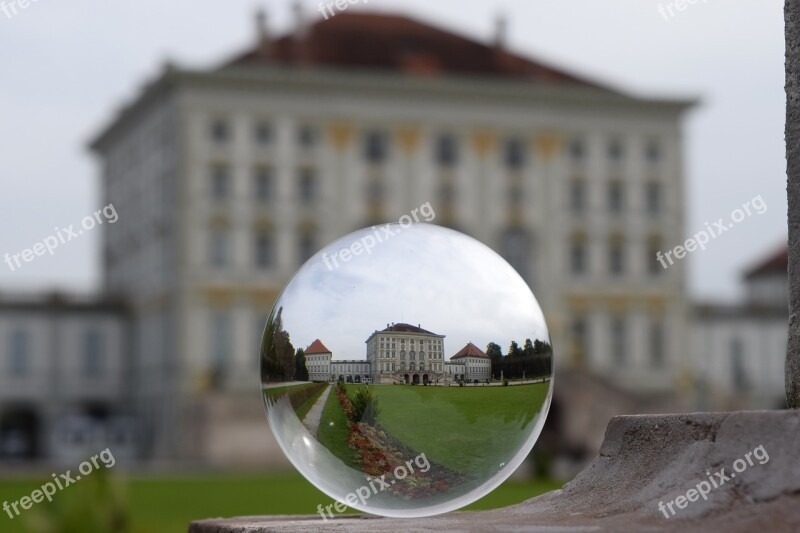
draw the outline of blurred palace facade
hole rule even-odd
[[[259,461],[276,446],[267,434],[257,396],[259,343],[268,312],[282,287],[300,265],[326,243],[359,228],[396,219],[428,201],[438,214],[434,222],[471,234],[503,255],[531,285],[546,315],[556,353],[556,370],[584,372],[632,394],[691,397],[695,364],[691,352],[685,265],[680,262],[664,270],[655,255],[684,240],[683,117],[694,101],[635,97],[510,51],[500,22],[492,42],[480,42],[404,16],[349,11],[312,22],[299,8],[289,34],[273,35],[263,14],[257,15],[254,45],[216,68],[190,71],[170,64],[114,117],[90,145],[101,166],[102,202],[115,204],[121,223],[103,226],[104,297],[83,315],[78,302],[64,328],[76,328],[77,350],[102,350],[104,383],[77,381],[47,365],[60,336],[45,342],[35,330],[60,317],[48,304],[21,309],[0,303],[0,336],[12,360],[42,355],[12,387],[0,382],[0,404],[33,410],[41,435],[50,435],[62,407],[79,410],[135,417],[138,455],[143,458],[221,463]],[[50,372],[51,386],[39,385],[37,372]],[[53,455],[55,446],[43,446],[39,455]],[[119,309],[106,306],[105,301],[125,302]],[[50,403],[57,389],[64,403]],[[103,341],[88,340],[95,329]]]

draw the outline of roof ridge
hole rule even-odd
[[[405,14],[364,10],[337,12],[335,17],[313,21],[301,33],[289,32],[272,40],[258,42],[225,66],[271,64],[340,67],[344,68],[390,70],[414,75],[451,74],[482,75],[526,80],[545,83],[575,85],[611,93],[616,92],[581,75],[576,75],[520,52],[514,52],[505,46],[481,41],[466,32],[448,28]]]

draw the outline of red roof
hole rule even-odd
[[[467,345],[454,355],[451,358],[451,360],[466,357],[476,357],[489,358],[482,350],[472,343],[470,341]]]
[[[387,327],[381,332],[397,332],[416,333],[420,333],[432,335],[436,335],[435,333],[425,330],[420,327],[411,325],[406,323],[397,323]]]
[[[313,354],[332,353],[318,338],[303,352],[306,354]]]
[[[301,39],[294,34],[285,35],[270,42],[260,43],[232,61],[230,65],[276,64],[286,66],[317,66],[354,69],[392,71],[418,75],[452,74],[483,75],[516,78],[540,82],[577,85],[606,90],[596,84],[499,47],[474,40],[405,16],[361,11],[339,12],[327,21],[321,18],[309,26]]]
[[[766,259],[760,262],[746,271],[745,278],[749,279],[761,276],[779,273],[780,274],[788,275],[788,247],[784,246]]]

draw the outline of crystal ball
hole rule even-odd
[[[553,354],[543,312],[528,285],[504,259],[484,244],[460,232],[431,224],[387,225],[359,230],[332,243],[310,258],[286,285],[269,315],[259,352],[262,392],[270,427],[287,458],[311,483],[336,501],[320,502],[315,511],[328,520],[347,507],[372,514],[393,517],[423,517],[455,510],[481,498],[506,480],[527,457],[542,429],[551,401]]]

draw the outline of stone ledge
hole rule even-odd
[[[198,521],[191,524],[189,533],[256,533],[290,531],[432,531],[597,532],[631,530],[640,531],[800,531],[800,464],[797,460],[800,411],[754,411],[748,412],[615,417],[610,422],[598,457],[572,481],[560,489],[507,508],[489,511],[452,513],[436,517],[408,520],[371,517],[343,517],[325,522],[318,516],[247,517]],[[770,459],[763,465],[757,462],[709,494],[707,501],[700,499],[667,519],[657,506],[660,501],[669,502],[707,478],[705,472],[723,469],[729,474],[735,461],[762,444]]]

